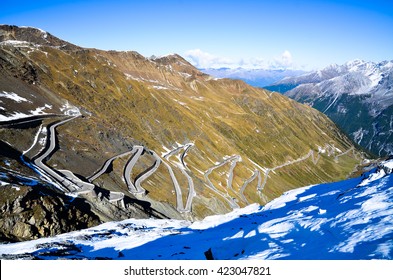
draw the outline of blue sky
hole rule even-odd
[[[358,1],[348,0],[324,1],[320,0],[308,1],[295,1],[283,0],[267,1],[263,0],[219,1],[210,0],[186,1],[179,0],[175,1],[82,1],[78,0],[48,1],[32,1],[2,0],[0,12],[0,23],[38,27],[47,31],[58,37],[84,47],[119,50],[134,50],[146,56],[177,53],[185,57],[200,67],[220,67],[275,68],[280,67],[314,69],[333,63],[341,64],[349,60],[357,58],[376,62],[393,59],[393,1]]]

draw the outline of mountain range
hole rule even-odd
[[[136,218],[177,219],[196,221],[211,215],[222,214],[256,203],[264,205],[288,190],[317,183],[347,179],[366,157],[333,122],[316,110],[280,94],[251,86],[242,81],[227,79],[216,79],[200,71],[177,54],[156,58],[147,58],[134,51],[120,52],[78,47],[37,28],[0,25],[0,181],[2,194],[0,198],[0,236],[3,241],[19,241],[33,239],[85,228],[107,222]]]
[[[263,87],[268,86],[285,78],[298,76],[306,72],[302,70],[280,69],[256,69],[234,68],[208,68],[206,69],[198,69],[201,71],[214,77],[219,78],[223,78],[238,79],[242,80],[250,85],[257,87]]]
[[[341,65],[334,64],[320,70],[293,77],[285,78],[265,88],[267,89],[280,92],[291,98],[311,106],[326,114],[358,144],[378,156],[385,156],[393,153],[393,61],[369,62],[357,59]]]

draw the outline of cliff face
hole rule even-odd
[[[3,41],[0,45],[0,112],[2,116],[1,138],[36,166],[57,184],[60,194],[70,186],[71,191],[82,191],[76,185],[95,188],[89,195],[82,195],[102,221],[127,217],[153,216],[195,219],[218,213],[223,213],[255,202],[263,204],[290,189],[323,181],[335,181],[346,177],[362,159],[362,155],[327,117],[313,109],[275,93],[252,87],[240,81],[214,78],[200,72],[178,55],[148,59],[135,52],[119,52],[80,48],[56,38],[44,44],[41,39],[52,38],[50,34],[44,35],[43,31],[31,31],[32,37],[24,38],[15,26],[10,32],[10,27],[0,26]],[[7,170],[17,170],[17,164],[9,156],[4,156],[0,163]],[[27,124],[20,121],[22,117],[35,119]],[[52,142],[54,147],[44,156]],[[59,176],[69,183],[60,182]],[[56,135],[51,141],[50,134]]]
[[[46,196],[35,188],[26,186],[8,186],[2,186],[2,197],[0,201],[0,236],[1,240],[18,241],[34,239],[42,237],[51,236],[62,233],[90,227],[100,223],[99,217],[92,213],[88,204],[82,203],[70,203],[69,198],[51,194],[49,191]]]

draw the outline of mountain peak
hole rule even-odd
[[[157,63],[165,66],[175,70],[179,72],[188,74],[194,76],[209,76],[201,72],[185,59],[181,56],[177,54],[173,53],[175,54],[170,54],[156,58],[155,56],[151,57],[151,60]]]
[[[33,44],[40,45],[70,49],[74,49],[78,47],[68,42],[62,40],[41,29],[32,27],[25,27],[27,26],[20,27],[12,25],[0,25],[0,42],[11,42],[16,43],[21,42],[25,42]]]
[[[364,69],[373,68],[375,65],[375,63],[371,62],[367,62],[363,60],[359,59],[355,59],[344,64],[344,66],[348,68],[349,71],[354,72],[363,71]]]
[[[358,65],[366,63],[366,61],[358,58],[351,60],[344,64],[349,65]]]
[[[320,70],[308,73],[302,76],[282,80],[274,84],[270,89],[283,89],[282,92],[286,95],[298,101],[310,104],[315,108],[325,113],[339,124],[348,134],[352,136],[354,141],[371,151],[377,155],[386,155],[392,152],[391,140],[386,140],[386,135],[392,136],[391,132],[391,111],[393,107],[393,94],[392,87],[393,65],[393,61],[371,62],[360,59],[356,59],[341,65],[330,65]],[[349,121],[349,117],[353,119],[353,123]]]
[[[194,68],[196,68],[189,63],[189,62],[179,55],[175,53],[172,54],[170,54],[152,59],[153,61],[158,62],[162,64],[181,64],[191,66]]]

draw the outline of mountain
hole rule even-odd
[[[239,80],[221,79],[217,80],[201,72],[181,57],[175,54],[159,58],[147,58],[134,51],[121,52],[82,48],[66,42],[44,31],[33,28],[1,25],[0,30],[0,161],[0,182],[6,193],[0,200],[0,235],[2,240],[17,241],[57,234],[64,228],[71,207],[84,219],[75,225],[74,230],[100,223],[131,218],[169,218],[199,220],[209,215],[222,214],[255,203],[263,205],[291,189],[312,184],[335,181],[347,178],[365,157],[353,144],[328,118],[316,110],[278,94],[250,86]],[[56,219],[43,209],[59,209]]]
[[[361,177],[334,183],[310,186],[289,191],[260,208],[256,203],[224,215],[210,216],[201,221],[192,223],[184,220],[142,220],[130,219],[119,222],[106,223],[96,227],[48,238],[16,244],[8,244],[0,245],[1,259],[147,259],[166,260],[181,259],[185,260],[206,259],[240,259],[244,260],[267,259],[307,260],[324,259],[352,260],[371,259],[393,259],[393,222],[391,218],[393,211],[393,159],[381,163]]]
[[[250,85],[257,87],[264,87],[270,85],[283,79],[289,77],[299,76],[305,72],[301,70],[279,69],[254,69],[234,68],[236,69],[228,68],[209,68],[207,69],[199,69],[199,70],[216,78],[223,78],[238,79],[242,80]]]
[[[286,78],[265,88],[280,92],[300,102],[308,104],[329,116],[338,125],[357,143],[378,156],[385,156],[393,153],[393,61],[385,61],[378,63],[355,60],[342,65],[331,65],[321,70],[290,78]]]

